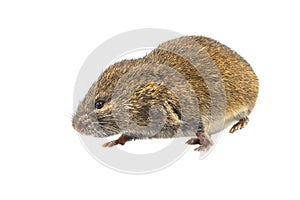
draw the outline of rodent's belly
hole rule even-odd
[[[220,132],[227,128],[234,123],[240,119],[247,116],[249,114],[248,110],[245,106],[234,113],[228,114],[227,114],[224,119],[214,120],[208,121],[210,122],[205,122],[203,123],[204,129],[207,134],[212,135]],[[173,132],[163,131],[151,137],[152,138],[169,138],[188,137],[195,137],[197,132],[189,130],[185,130],[187,131],[178,131],[175,133]]]
[[[211,124],[207,129],[207,133],[210,135],[218,133],[222,131],[228,127],[232,124],[233,124],[235,120],[233,119],[227,119],[229,120],[225,120],[213,122]]]
[[[225,121],[224,120],[220,121],[216,121],[212,122],[208,125],[206,125],[207,127],[205,128],[207,133],[210,135],[215,134],[220,132],[226,128],[230,125],[235,121],[233,118],[232,118]],[[195,137],[196,135],[196,131],[186,130],[182,130],[184,131],[177,131],[176,133],[167,131],[162,131],[159,133],[154,135],[154,136],[148,138],[170,138],[189,137]]]
[[[226,113],[225,118],[217,121],[217,120],[209,122],[206,128],[207,133],[210,135],[217,133],[225,129],[231,125],[235,122],[249,115],[250,109],[246,106],[244,106],[234,112],[228,113]]]

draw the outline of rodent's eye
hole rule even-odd
[[[101,109],[104,105],[105,102],[100,100],[99,100],[95,102],[95,108],[97,109]]]

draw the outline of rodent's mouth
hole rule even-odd
[[[82,134],[85,134],[84,128],[80,127],[79,127],[75,124],[73,122],[73,128],[78,132]]]
[[[76,120],[76,118],[73,118],[72,123],[73,128],[78,132],[81,134],[88,135],[89,135],[86,131],[85,126],[81,120]]]
[[[86,130],[85,128],[81,127],[73,126],[74,129],[79,133],[83,135],[93,135],[93,133],[90,133],[92,132]]]
[[[72,125],[75,130],[79,133],[83,135],[85,135],[97,137],[106,137],[110,135],[118,134],[120,130],[118,128],[113,121],[109,118],[110,119],[105,119],[99,122],[98,119],[93,116],[85,114],[82,115],[77,113],[78,114],[75,114],[72,120]]]
[[[92,124],[94,123],[88,123],[87,121],[77,120],[74,118],[73,117],[72,124],[73,128],[79,133],[83,135],[93,136],[98,137],[102,137],[106,135],[104,134],[100,134],[101,132],[102,131],[98,130],[98,127],[96,127]]]

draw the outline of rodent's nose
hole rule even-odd
[[[73,117],[72,124],[73,128],[77,131],[81,133],[83,129],[84,126],[83,125],[82,121],[78,120],[77,120],[74,118]]]

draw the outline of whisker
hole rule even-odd
[[[117,131],[115,130],[119,130],[117,128],[110,126],[107,127],[105,126],[106,127],[102,126],[99,128],[103,129],[107,129]],[[92,124],[93,124],[106,125],[100,122],[92,122]]]
[[[69,118],[72,119],[73,118],[75,114],[67,113],[65,113],[64,116]]]

